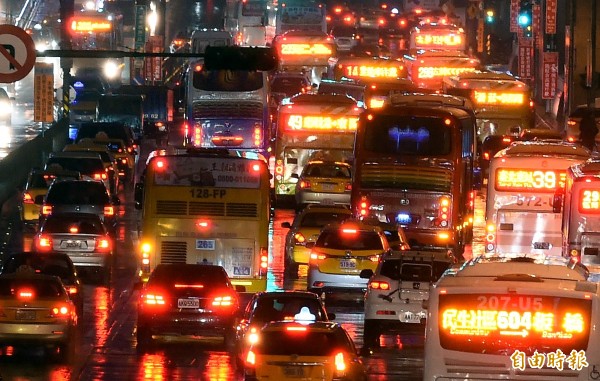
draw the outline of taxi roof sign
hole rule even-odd
[[[207,70],[240,70],[263,71],[268,71],[275,70],[278,66],[278,60],[276,52],[273,48],[265,47],[212,46],[207,46],[204,58],[204,68]]]

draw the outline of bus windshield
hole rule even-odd
[[[207,91],[234,91],[243,92],[260,90],[263,86],[263,76],[262,72],[256,71],[228,70],[205,70],[198,72],[194,72],[193,77],[193,84],[196,89]]]
[[[452,149],[452,137],[451,130],[444,124],[444,120],[439,118],[403,116],[382,116],[375,116],[369,127],[365,129],[365,137],[364,142],[366,151],[378,152],[384,154],[410,155],[431,157],[435,156],[448,155]]]

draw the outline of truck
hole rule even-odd
[[[143,126],[142,133],[144,137],[156,139],[158,145],[165,144],[168,142],[168,136],[169,130],[174,120],[174,91],[163,85],[125,85],[118,88],[117,94],[142,96],[143,116]]]
[[[143,95],[121,94],[104,94],[99,98],[96,119],[97,122],[116,122],[124,124],[132,129],[135,141],[139,143],[142,136],[142,127],[144,124]]]

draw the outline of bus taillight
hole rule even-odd
[[[256,147],[260,147],[262,144],[262,131],[260,127],[255,127],[254,132],[254,144]]]
[[[493,223],[489,223],[486,227],[486,242],[485,251],[489,253],[494,251],[495,250],[496,232],[496,228],[494,224]]]
[[[199,229],[205,229],[209,227],[210,226],[209,221],[203,220],[201,220],[197,222],[196,225]]]
[[[360,216],[364,216],[363,217],[368,215],[369,205],[368,201],[367,201],[366,197],[363,197],[360,202],[359,205],[359,212]]]
[[[202,128],[198,125],[196,125],[194,129],[193,145],[197,147],[201,146],[202,140]]]
[[[283,160],[277,160],[276,162],[275,171],[275,175],[277,180],[280,181],[282,178],[284,170],[283,164]]]
[[[569,252],[571,258],[576,261],[580,260],[580,250],[576,249],[571,249]]]
[[[450,198],[449,198],[445,196],[439,199],[439,205],[438,218],[437,225],[443,227],[448,227],[449,225],[450,207]]]
[[[265,247],[261,247],[260,252],[260,276],[264,276],[267,274],[268,266],[268,249]]]

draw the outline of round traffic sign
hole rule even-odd
[[[18,27],[11,25],[0,25],[0,83],[9,83],[17,81],[27,76],[34,66],[36,58],[36,54],[35,45],[30,35],[24,30]]]

